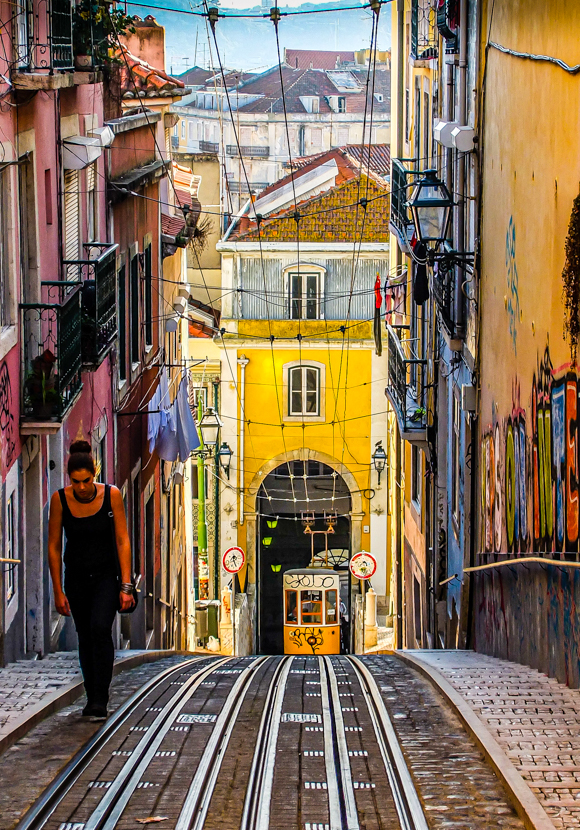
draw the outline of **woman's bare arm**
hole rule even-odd
[[[51,499],[49,514],[48,539],[48,561],[53,587],[56,610],[62,615],[70,616],[70,607],[62,587],[62,506],[58,492],[55,492]]]

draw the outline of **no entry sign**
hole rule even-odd
[[[373,555],[365,551],[361,551],[353,556],[350,561],[349,568],[351,573],[355,578],[362,579],[370,579],[375,573],[377,566],[377,562]]]
[[[227,549],[223,555],[222,560],[223,568],[229,573],[234,574],[240,571],[243,567],[245,563],[245,552],[239,547],[235,546]]]

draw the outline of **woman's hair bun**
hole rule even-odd
[[[70,455],[78,453],[84,453],[90,455],[92,451],[91,446],[88,441],[84,440],[77,440],[71,444],[69,451]]]

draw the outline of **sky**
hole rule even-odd
[[[354,0],[340,0],[340,2],[304,3],[300,0],[288,0],[279,7],[283,14],[286,9],[295,11],[331,9],[324,13],[292,15],[283,17],[279,25],[280,48],[316,49],[333,50],[354,50],[369,47],[373,13],[367,8],[351,8],[360,4]],[[219,11],[258,16],[250,18],[219,19],[216,30],[221,59],[225,68],[262,71],[277,63],[276,41],[272,22],[259,16],[268,12],[269,2],[265,11],[257,6],[248,9],[247,0],[222,0]],[[206,18],[169,10],[199,11],[202,7],[187,0],[153,0],[155,8],[129,4],[128,11],[141,17],[151,14],[166,28],[166,52],[167,70],[174,74],[179,74],[194,65],[209,67],[210,63]],[[390,6],[382,7],[378,38],[378,49],[390,49]],[[217,67],[214,42],[211,37],[211,56],[213,67]]]

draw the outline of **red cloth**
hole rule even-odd
[[[379,274],[377,272],[376,279],[374,288],[375,294],[375,308],[380,310],[382,303],[381,283]]]

